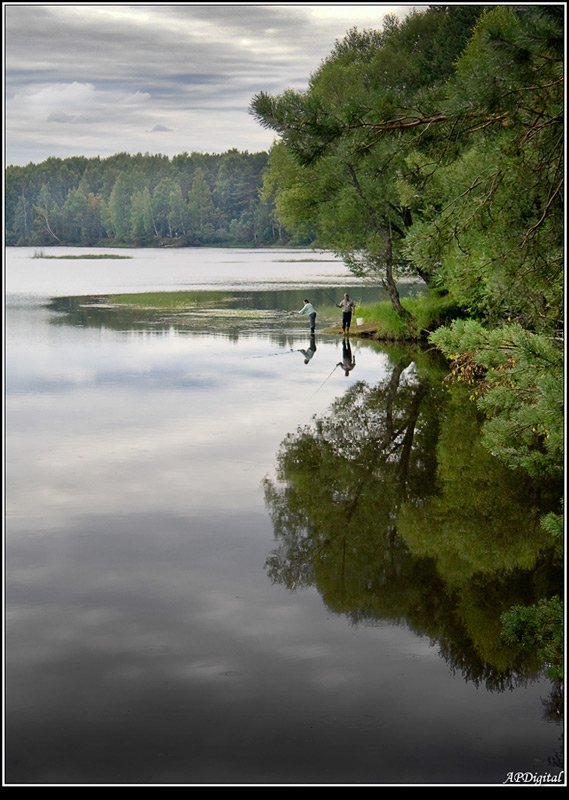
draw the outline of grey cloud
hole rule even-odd
[[[353,23],[347,18],[313,16],[316,5],[155,5],[5,5],[5,98],[7,163],[39,162],[52,155],[62,157],[67,153],[104,156],[131,149],[144,151],[158,139],[145,139],[165,127],[178,133],[168,136],[169,155],[188,150],[221,152],[234,147],[248,151],[269,149],[275,137],[252,120],[248,110],[253,96],[261,91],[279,93],[288,88],[304,90],[311,75]],[[370,6],[370,19],[379,18],[390,6]],[[79,124],[85,121],[94,126],[100,121],[100,128],[91,134]],[[77,100],[59,107],[56,94]],[[64,125],[71,131],[67,142]],[[112,118],[113,126],[103,124]]]
[[[48,115],[47,120],[48,122],[65,123],[71,123],[76,122],[77,118],[76,117],[65,112],[53,112]]]
[[[239,39],[244,36],[257,47],[263,44],[266,17],[275,17],[268,8],[245,8],[187,7],[176,10],[168,7],[151,7],[145,24],[129,24],[119,27],[113,18],[86,21],[76,14],[74,7],[64,6],[55,11],[41,9],[32,16],[28,6],[9,8],[7,15],[7,60],[22,73],[36,70],[44,80],[56,80],[61,70],[72,67],[75,79],[93,79],[99,76],[112,76],[119,69],[124,77],[146,81],[153,75],[159,78],[177,72],[183,63],[186,72],[197,70],[203,74],[205,64],[210,64],[216,73],[230,69],[232,75],[267,62],[262,55],[256,55],[248,45],[240,44]],[[300,52],[299,44],[303,36],[298,24],[279,31],[279,41],[288,47],[291,53]],[[175,28],[152,25],[152,20],[169,16],[180,23]],[[205,31],[192,26],[192,20],[204,20],[210,23]],[[224,23],[216,29],[213,25],[220,20]],[[287,19],[286,15],[279,14],[280,22]]]

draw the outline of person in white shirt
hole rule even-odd
[[[306,349],[300,349],[297,351],[302,353],[304,357],[304,364],[308,365],[310,361],[314,355],[316,351],[316,344],[315,335],[311,333],[309,347]]]
[[[302,309],[297,313],[302,314],[306,314],[309,316],[310,330],[311,334],[315,332],[315,326],[317,313],[315,309],[308,299],[304,299],[305,304]]]

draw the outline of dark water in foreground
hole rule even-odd
[[[531,658],[509,650],[499,639],[499,614],[515,603],[529,603],[556,590],[563,578],[537,522],[548,503],[548,492],[502,470],[479,445],[478,424],[462,394],[441,382],[445,371],[432,354],[351,340],[351,354],[324,326],[338,320],[328,297],[347,288],[334,273],[308,287],[321,312],[315,340],[310,341],[305,318],[289,315],[307,288],[262,285],[258,278],[227,290],[192,275],[188,291],[203,293],[177,309],[147,305],[112,307],[113,294],[145,291],[139,286],[92,285],[84,295],[47,290],[39,297],[19,291],[8,296],[6,362],[6,782],[10,785],[194,785],[198,784],[307,785],[501,785],[511,772],[559,775],[562,768],[562,698]],[[337,364],[356,361],[348,375]]]

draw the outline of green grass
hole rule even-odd
[[[98,259],[128,259],[132,258],[131,256],[114,254],[93,254],[71,255],[47,255],[42,251],[35,251],[33,257],[35,259],[51,259],[66,260],[89,259],[93,260]]]
[[[359,306],[357,310],[357,316],[364,318],[366,326],[375,326],[377,338],[394,341],[412,340],[416,341],[426,338],[429,333],[454,318],[460,315],[460,310],[450,295],[442,296],[436,292],[428,292],[418,296],[405,299],[402,303],[403,307],[409,312],[409,318],[403,318],[398,315],[389,301],[383,301],[376,304]]]
[[[174,309],[191,308],[209,306],[213,303],[217,304],[229,301],[230,296],[219,292],[191,292],[180,291],[176,292],[152,292],[133,294],[112,295],[108,302],[119,305],[144,308]]]

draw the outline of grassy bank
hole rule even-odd
[[[364,305],[357,307],[355,316],[363,319],[363,325],[351,327],[353,332],[387,341],[418,341],[426,339],[429,333],[442,325],[449,323],[452,319],[462,316],[460,309],[450,295],[441,296],[438,292],[428,292],[419,296],[405,299],[402,304],[409,315],[404,318],[398,315],[389,301],[384,301],[371,305]]]

